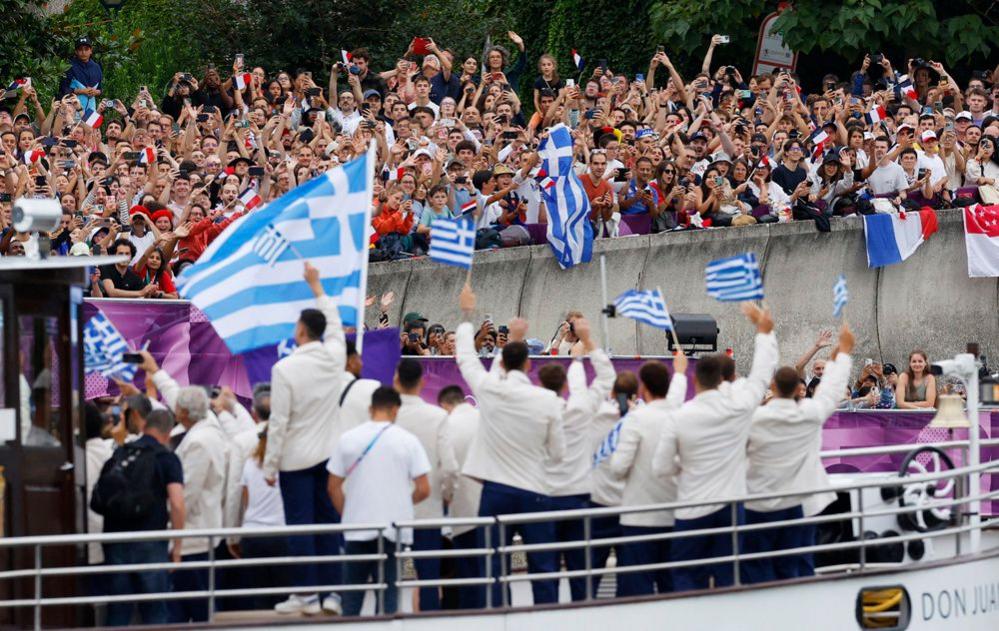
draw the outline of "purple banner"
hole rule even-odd
[[[160,365],[182,385],[194,384],[227,386],[245,400],[251,397],[253,384],[270,381],[271,368],[278,359],[279,346],[264,347],[241,355],[232,355],[201,311],[189,303],[181,301],[152,301],[101,299],[84,301],[82,318],[84,323],[98,311],[103,312],[133,348],[138,349],[148,343],[148,349]],[[393,370],[399,356],[399,336],[397,328],[365,332],[362,348],[363,375],[391,386]],[[118,392],[116,385],[97,373],[86,374],[85,397],[90,399]]]

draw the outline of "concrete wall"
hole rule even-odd
[[[592,263],[566,271],[559,270],[547,245],[476,253],[472,284],[479,297],[479,319],[488,312],[497,323],[519,314],[531,321],[530,336],[548,340],[569,308],[581,310],[598,325],[602,306],[599,255],[606,256],[608,295],[611,300],[625,289],[661,287],[673,313],[710,313],[719,321],[719,348],[733,347],[741,370],[748,369],[753,332],[735,304],[717,302],[704,292],[704,267],[711,260],[747,251],[755,252],[762,262],[767,303],[775,315],[783,362],[791,363],[812,344],[819,329],[839,326],[832,318],[832,287],[840,272],[847,274],[851,298],[845,314],[858,335],[857,360],[866,357],[903,365],[910,349],[926,349],[933,360],[963,351],[967,342],[978,340],[987,356],[999,359],[999,279],[968,279],[961,212],[943,211],[937,213],[941,229],[905,263],[873,271],[867,268],[862,219],[834,220],[832,234],[819,234],[809,222],[632,237],[596,241]],[[456,298],[464,281],[464,270],[421,260],[371,264],[369,275],[369,295],[392,289],[397,297],[389,316],[395,325],[406,311],[418,311],[452,329],[460,319]],[[658,331],[621,317],[610,321],[610,346],[617,355],[660,354],[666,350],[665,336]],[[369,308],[366,320],[370,326],[377,320],[377,310]]]

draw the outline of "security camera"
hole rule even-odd
[[[978,369],[978,363],[973,355],[969,353],[963,353],[955,356],[954,359],[933,362],[930,368],[931,374],[938,376],[956,376],[966,381],[977,375]]]
[[[61,203],[53,199],[36,199],[21,197],[14,202],[12,213],[12,221],[14,229],[19,232],[51,232],[56,230],[60,224],[62,213]]]

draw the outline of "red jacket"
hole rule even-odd
[[[380,214],[372,219],[372,224],[374,228],[379,235],[394,233],[405,235],[409,233],[413,225],[414,220],[412,212],[405,215],[397,209],[393,209],[383,204]]]
[[[232,216],[217,224],[210,218],[204,219],[194,225],[188,237],[180,240],[177,247],[177,259],[196,261],[211,242],[223,232],[232,222],[240,217],[245,213],[234,213]]]

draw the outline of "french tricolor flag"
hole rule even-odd
[[[545,170],[539,168],[533,175],[538,184],[541,189],[548,189],[555,185],[555,181],[549,176]]]
[[[771,163],[768,156],[764,155],[759,162],[756,167],[756,169],[767,168],[771,167]]]
[[[139,164],[151,164],[155,163],[156,157],[156,153],[154,148],[148,146],[139,151]]]
[[[22,88],[30,84],[30,79],[26,78],[15,79],[6,89],[8,91],[14,91]]]
[[[262,200],[255,188],[249,188],[240,195],[239,200],[246,210],[251,210],[259,205],[262,201]]]
[[[900,93],[900,94],[911,100],[917,100],[918,95],[916,90],[912,83],[911,79],[906,75],[900,75],[898,84],[896,86]]]
[[[352,63],[352,54],[345,50],[341,50],[341,55],[344,65],[350,66]]]
[[[824,128],[819,128],[808,138],[813,144],[813,149],[812,156],[813,160],[821,157],[825,144],[829,139],[829,135]]]
[[[35,163],[39,160],[45,155],[45,151],[40,148],[35,148],[26,152],[23,156],[23,160],[25,164],[30,165]]]
[[[911,256],[922,243],[938,230],[937,214],[931,209],[925,208],[919,211],[906,213],[904,217],[893,213],[879,213],[871,215],[864,215],[864,225],[868,262],[869,268],[876,268],[902,262]]]
[[[99,128],[103,122],[103,118],[97,111],[91,110],[87,110],[83,115],[83,122],[93,129]]]
[[[887,118],[887,113],[886,108],[882,105],[872,108],[866,117],[869,124],[874,125]]]
[[[585,63],[584,59],[579,54],[576,49],[572,49],[572,54],[573,62],[577,70],[581,71],[584,67]]]
[[[245,90],[252,82],[252,77],[250,73],[241,73],[234,76],[237,89],[241,90]]]

